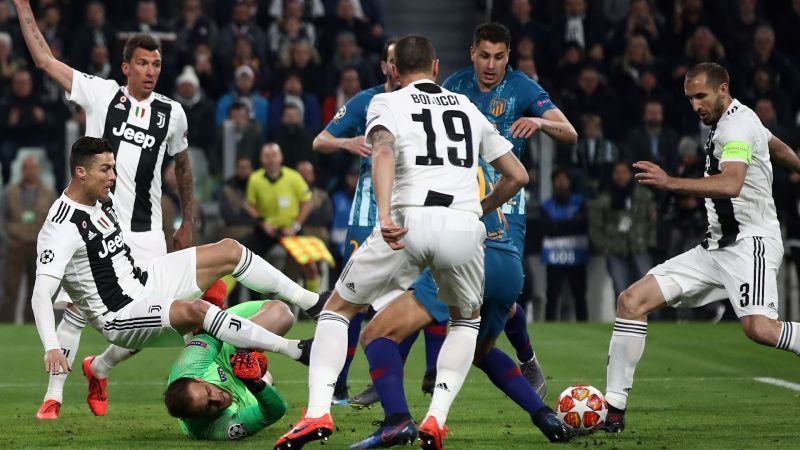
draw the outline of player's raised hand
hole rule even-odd
[[[408,228],[402,227],[395,224],[391,218],[380,220],[380,224],[382,236],[385,241],[393,250],[399,250],[404,248],[405,244],[400,241],[408,231]]]
[[[510,129],[513,138],[528,138],[541,128],[541,126],[537,118],[529,117],[521,117],[513,123]]]
[[[372,148],[366,143],[365,136],[357,136],[347,140],[347,150],[353,154],[357,156],[365,157],[369,157],[372,153]]]
[[[67,373],[71,371],[68,362],[61,349],[52,349],[45,353],[44,357],[45,371],[52,375],[57,375]]]
[[[654,187],[660,189],[667,189],[671,177],[668,176],[664,170],[654,163],[647,161],[639,161],[633,164],[633,168],[642,171],[635,174],[635,177],[640,184]]]

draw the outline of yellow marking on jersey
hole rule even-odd
[[[487,180],[484,172],[481,166],[479,164],[477,172],[479,187],[479,200],[483,200],[486,196],[486,190]],[[498,215],[500,221],[504,229],[508,229],[508,224],[504,215],[501,208],[497,208],[496,211]],[[494,189],[494,185],[488,180],[489,188],[490,190]]]

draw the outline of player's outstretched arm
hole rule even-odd
[[[491,192],[481,202],[483,214],[493,211],[509,200],[521,189],[528,183],[529,177],[526,169],[513,153],[507,152],[490,163],[502,176],[495,185]]]
[[[785,143],[778,138],[774,136],[768,141],[768,145],[770,154],[770,159],[787,168],[797,173],[800,173],[800,159],[794,151]]]
[[[337,152],[344,149],[355,155],[363,157],[369,157],[372,152],[372,148],[366,144],[365,136],[358,136],[351,138],[338,138],[334,136],[326,130],[322,130],[315,138],[312,145],[314,151],[325,154],[329,154]]]
[[[73,69],[69,66],[58,60],[53,55],[48,44],[39,29],[30,6],[29,0],[14,0],[20,24],[26,44],[37,67],[43,70],[67,92],[72,92],[72,85]]]
[[[51,299],[58,292],[60,280],[48,275],[37,275],[35,281],[31,303],[38,332],[45,349],[45,370],[52,375],[69,372],[71,368],[61,350],[56,332],[56,328]]]
[[[697,179],[670,177],[657,165],[648,161],[640,161],[633,164],[634,168],[641,171],[634,175],[640,184],[674,192],[683,195],[717,199],[726,199],[738,197],[743,185],[748,166],[746,162],[734,161],[726,161],[721,166],[721,173],[719,174]]]

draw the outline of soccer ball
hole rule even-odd
[[[556,410],[558,417],[563,420],[566,424],[572,427],[580,434],[584,435],[589,434],[595,431],[604,424],[607,412],[607,404],[602,393],[593,386],[585,385],[576,385],[567,387],[557,398]]]

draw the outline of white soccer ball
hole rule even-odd
[[[556,411],[559,418],[572,427],[580,434],[584,435],[589,434],[597,430],[605,423],[608,407],[603,395],[599,390],[592,386],[579,384],[567,387],[557,398]]]

